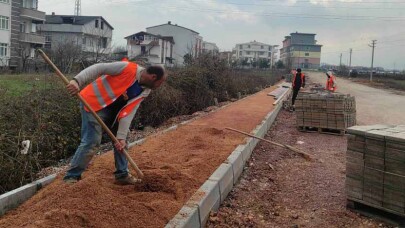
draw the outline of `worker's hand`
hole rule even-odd
[[[70,95],[71,94],[72,96],[75,95],[80,92],[80,89],[78,84],[75,80],[71,80],[67,86],[66,87]]]
[[[118,151],[122,152],[126,147],[126,140],[122,139],[118,139],[118,143],[115,143],[115,146]]]

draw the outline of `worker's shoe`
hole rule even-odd
[[[77,183],[80,179],[80,177],[64,177],[63,181],[68,184],[73,184]]]
[[[120,185],[134,185],[141,182],[141,180],[134,177],[130,174],[128,174],[128,176],[116,178],[116,183]]]

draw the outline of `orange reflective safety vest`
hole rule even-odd
[[[301,81],[302,85],[304,85],[305,75],[305,74],[301,72]],[[298,73],[295,73],[292,81],[292,87],[295,87],[295,81],[297,74]]]
[[[336,84],[336,80],[335,76],[331,75],[330,76],[327,80],[326,87],[326,88],[328,91],[335,92],[337,88]]]
[[[88,103],[94,111],[98,111],[106,107],[115,101],[119,97],[126,92],[129,87],[135,83],[138,65],[135,63],[129,62],[123,71],[118,75],[111,76],[109,75],[103,75],[85,87],[80,93],[80,94]],[[130,114],[133,110],[144,98],[143,96],[139,96],[134,99],[132,99],[122,108],[118,114],[117,118],[118,121],[123,118]],[[87,108],[85,108],[88,112]]]

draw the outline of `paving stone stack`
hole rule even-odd
[[[346,191],[348,200],[368,205],[389,212],[405,217],[405,125],[396,126],[382,125],[374,125],[372,126],[356,126],[348,129],[348,144],[346,160]]]
[[[336,93],[318,92],[312,93],[301,93],[299,94],[295,103],[297,122],[297,127],[308,127],[326,129],[346,130],[349,127],[356,125],[356,104],[355,99],[353,96]]]

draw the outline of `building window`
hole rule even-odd
[[[26,23],[24,22],[22,23],[20,23],[20,31],[21,33],[25,33],[26,29]]]
[[[309,56],[309,53],[305,53],[305,56]]]
[[[0,57],[4,57],[8,55],[7,54],[8,44],[4,43],[0,43]]]
[[[9,5],[10,1],[8,0],[0,0],[0,3],[8,3]]]
[[[82,37],[82,44],[85,45],[86,45],[87,41],[86,37]]]
[[[264,52],[259,52],[259,55],[264,55]]]
[[[0,16],[0,29],[7,30],[9,29],[9,17],[4,16]]]
[[[251,48],[251,45],[248,45],[248,48]]]
[[[246,51],[246,54],[249,55],[250,55],[250,51]]]
[[[242,56],[242,51],[239,51],[239,55]]]
[[[95,21],[95,28],[98,28],[98,22],[100,21],[96,20]]]
[[[264,49],[264,46],[262,44],[261,49]]]
[[[271,47],[269,47],[268,50],[271,51]]]
[[[243,45],[240,45],[240,49],[243,49]]]
[[[101,21],[101,28],[103,31],[104,27],[104,23],[105,22]]]
[[[102,48],[107,48],[107,39],[108,38],[104,37],[102,39]]]

